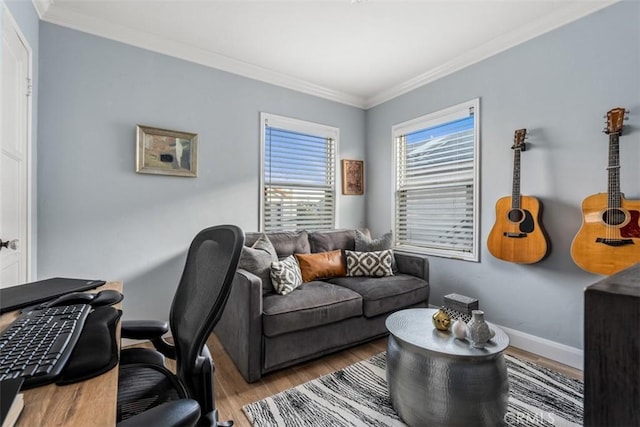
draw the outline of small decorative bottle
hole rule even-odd
[[[467,326],[467,336],[473,347],[478,348],[484,348],[486,343],[492,338],[493,334],[488,325],[484,319],[484,312],[481,310],[472,310],[472,318]]]

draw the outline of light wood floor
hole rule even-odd
[[[232,419],[237,427],[251,427],[242,410],[242,406],[264,398],[343,368],[386,350],[387,339],[383,338],[349,349],[267,375],[257,382],[248,385],[245,381],[221,345],[216,336],[212,335],[208,342],[208,346],[212,353],[216,368],[215,374],[216,400],[220,420]],[[558,363],[515,348],[509,347],[506,353],[511,354],[558,371],[572,378],[582,379],[582,371]]]

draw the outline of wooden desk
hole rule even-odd
[[[118,376],[118,366],[97,377],[81,382],[63,386],[52,384],[23,391],[25,405],[16,425],[28,427],[41,426],[71,426],[75,427],[100,426],[116,426]],[[87,292],[97,292],[104,289],[111,289],[122,292],[123,287],[122,282],[109,282],[102,286]],[[3,314],[0,318],[0,331],[18,316],[18,311]],[[117,332],[117,341],[120,342],[120,326],[118,323]],[[121,303],[114,305],[115,308],[121,308]]]

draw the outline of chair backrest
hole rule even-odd
[[[213,369],[208,351],[205,346],[208,338],[221,316],[227,301],[244,242],[244,232],[236,225],[221,225],[204,229],[197,234],[190,245],[183,273],[172,303],[170,315],[170,325],[176,351],[177,375],[186,387],[190,397],[199,401],[203,415],[214,410],[212,375]]]

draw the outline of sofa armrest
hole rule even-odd
[[[262,283],[259,277],[243,269],[238,269],[233,280],[230,295],[220,320],[213,331],[247,382],[257,381],[261,376],[262,344]]]
[[[429,280],[429,262],[427,256],[418,254],[414,254],[398,252],[394,252],[395,256],[398,272],[421,278],[428,282]]]

